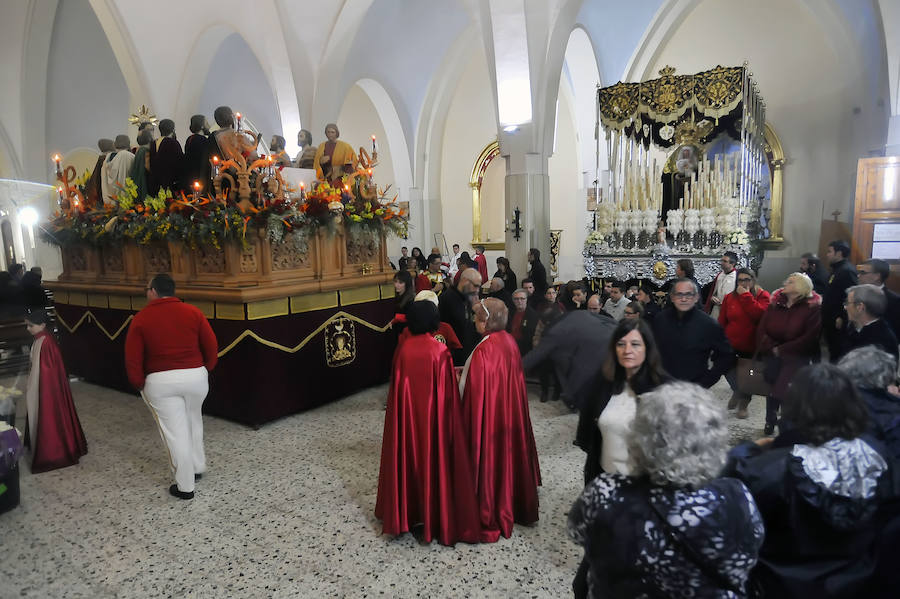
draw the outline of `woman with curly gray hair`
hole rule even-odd
[[[874,346],[865,346],[851,351],[838,361],[838,366],[850,379],[856,387],[868,410],[869,416],[869,424],[866,432],[883,443],[886,449],[894,459],[900,459],[900,398],[888,390],[896,381],[897,361],[892,355]]]
[[[691,383],[674,381],[640,396],[629,440],[629,449],[634,466],[632,476],[603,472],[588,485],[569,513],[569,533],[585,550],[585,558],[573,585],[576,597],[746,597],[745,585],[765,536],[760,514],[746,487],[738,479],[716,478],[725,462],[728,440],[726,411],[708,390]]]

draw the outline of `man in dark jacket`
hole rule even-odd
[[[872,345],[893,355],[896,360],[898,353],[898,341],[890,327],[882,317],[885,311],[887,301],[882,291],[874,285],[866,284],[850,287],[847,291],[847,299],[845,303],[848,321],[841,333],[841,350],[839,355],[833,357],[834,361],[856,348]]]
[[[734,352],[718,322],[697,307],[699,292],[695,284],[690,279],[678,279],[672,287],[670,294],[671,305],[656,315],[651,323],[664,368],[674,378],[699,384],[707,388],[712,387],[734,364]],[[712,360],[712,368],[707,364]]]
[[[846,298],[846,290],[850,287],[856,285],[858,280],[856,269],[849,262],[850,246],[845,242],[838,239],[829,243],[825,258],[830,265],[832,274],[822,299],[822,329],[831,359],[835,359],[840,353],[841,348],[840,331],[846,323],[846,316],[843,304]]]
[[[884,317],[896,336],[900,339],[900,295],[887,288],[885,284],[890,274],[890,264],[884,260],[878,259],[871,259],[857,266],[859,284],[873,284],[883,291],[887,302]]]
[[[529,277],[533,282],[535,291],[534,294],[541,299],[548,288],[548,284],[545,267],[540,260],[540,251],[536,248],[530,248],[528,256],[528,261],[531,265]]]
[[[539,320],[539,316],[536,310],[528,306],[528,296],[526,291],[520,288],[513,293],[512,300],[515,307],[515,310],[510,317],[510,332],[516,340],[521,355],[525,355],[531,351],[533,344],[533,339],[536,327]]]
[[[475,328],[472,307],[473,298],[476,298],[481,284],[481,277],[476,269],[468,268],[461,273],[458,284],[450,287],[439,296],[439,309],[441,321],[446,322],[452,327],[462,345],[461,349],[451,350],[454,365],[459,367],[463,366],[477,343],[479,337]]]
[[[804,253],[801,258],[800,267],[800,272],[808,275],[813,283],[813,290],[820,295],[824,295],[826,289],[828,284],[828,278],[820,259],[813,253]]]
[[[539,345],[526,355],[523,360],[523,368],[526,372],[537,369],[546,364],[552,364],[562,388],[562,398],[570,408],[581,408],[599,374],[614,330],[617,324],[615,320],[605,314],[595,314],[587,310],[576,310],[568,313],[556,322],[542,337]]]

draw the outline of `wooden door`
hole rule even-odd
[[[851,262],[857,264],[873,257],[885,259],[891,264],[891,274],[887,282],[888,287],[896,291],[900,291],[900,157],[861,158],[858,163]]]

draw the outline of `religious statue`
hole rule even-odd
[[[211,167],[209,161],[209,146],[208,137],[210,133],[208,121],[204,115],[192,115],[189,128],[192,134],[186,139],[184,146],[184,171],[181,183],[182,190],[188,195],[194,192],[193,183],[196,181],[200,183],[199,193],[206,194],[211,177]]]
[[[313,145],[313,139],[311,133],[307,130],[303,129],[298,132],[298,144],[300,148],[295,161],[295,167],[303,169],[311,169],[315,168],[315,157],[318,149]]]
[[[292,160],[285,150],[286,141],[285,138],[279,135],[273,135],[270,142],[270,152],[276,166],[287,167],[292,167]]]
[[[105,167],[108,155],[114,150],[114,143],[112,139],[103,138],[98,140],[98,148],[100,152],[91,176],[87,184],[85,198],[88,210],[102,205],[104,190],[107,186]]]
[[[114,151],[109,155],[106,165],[106,176],[107,186],[104,190],[104,203],[115,203],[113,196],[121,194],[131,170],[132,164],[134,160],[134,155],[130,150],[130,139],[128,135],[117,135],[114,144]]]
[[[129,176],[132,180],[137,190],[137,199],[142,202],[149,192],[149,147],[153,142],[151,130],[146,129],[137,135],[137,141],[138,146]]]
[[[314,159],[317,177],[320,180],[338,184],[344,174],[349,174],[355,171],[357,164],[357,158],[353,149],[348,143],[338,140],[339,130],[336,124],[330,122],[325,128],[326,141],[319,145]]]
[[[227,106],[220,106],[214,112],[214,118],[219,128],[210,137],[210,156],[217,156],[221,160],[237,160],[242,157],[248,162],[252,162],[258,158],[255,151],[259,139],[243,131],[234,130],[235,123],[234,114],[231,108]]]
[[[182,148],[175,135],[175,123],[170,119],[164,119],[159,122],[159,130],[161,137],[151,142],[149,148],[149,172],[148,190],[150,195],[155,196],[162,189],[167,189],[172,192],[177,192],[182,172],[184,155]]]

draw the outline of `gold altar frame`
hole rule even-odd
[[[771,173],[770,224],[769,222],[770,237],[760,240],[762,248],[768,250],[775,250],[780,249],[786,244],[783,235],[783,183],[784,151],[779,138],[768,121],[765,125],[765,151]]]
[[[472,190],[473,225],[472,246],[481,245],[487,250],[505,250],[505,242],[486,242],[481,240],[481,223],[482,219],[481,212],[481,190],[483,179],[489,165],[500,153],[499,141],[494,140],[482,150],[475,162],[470,177],[469,186]]]

